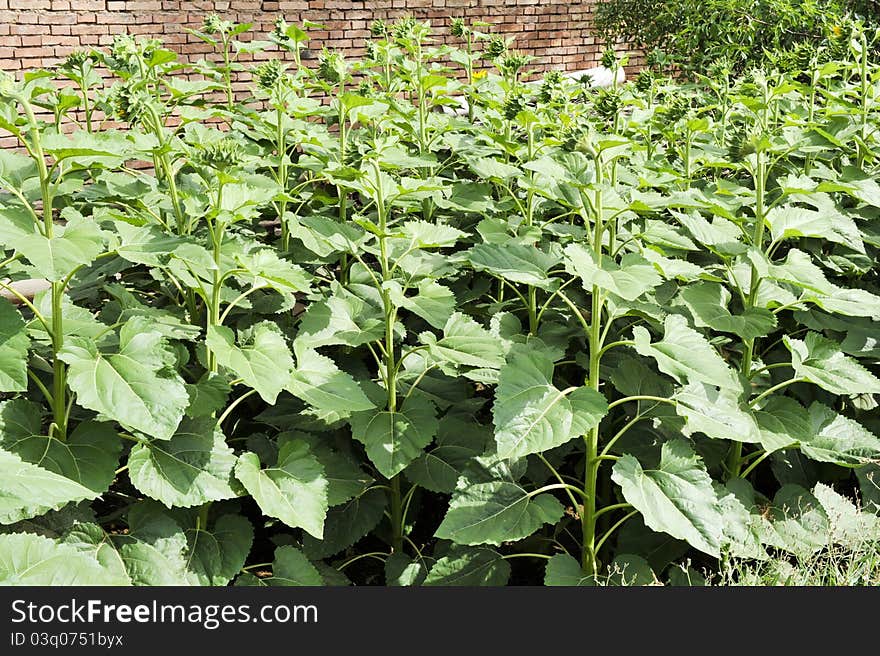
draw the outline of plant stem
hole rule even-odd
[[[755,208],[755,224],[752,242],[755,247],[762,249],[765,227],[765,190],[767,174],[767,167],[763,152],[759,150],[756,154],[756,167],[754,179],[756,197]],[[743,446],[741,442],[736,441],[732,443],[728,456],[727,465],[728,476],[732,479],[739,477],[742,466],[742,452]],[[743,341],[743,355],[741,365],[741,371],[747,379],[751,378],[751,370],[755,346],[755,339],[751,338]],[[747,309],[755,306],[761,281],[757,268],[753,262],[751,267],[750,278],[750,288],[745,300],[745,305]]]
[[[384,309],[385,332],[384,349],[385,380],[387,395],[387,410],[393,415],[397,410],[397,393],[396,389],[397,369],[394,335],[394,328],[397,310],[392,301],[390,294],[383,284],[380,291]],[[376,178],[376,204],[380,233],[380,263],[383,283],[390,280],[392,272],[388,257],[387,238],[387,211],[381,185],[381,172],[378,165],[374,160],[373,167]],[[392,548],[395,553],[403,550],[403,539],[402,500],[400,475],[396,474],[389,479],[392,534]]]
[[[601,462],[598,458],[599,442],[599,423],[585,436],[584,507],[582,515],[582,554],[581,563],[583,573],[588,576],[597,572],[596,550],[597,486]],[[588,383],[591,389],[599,393],[602,331],[601,320],[603,301],[600,288],[594,284],[591,295],[591,311],[589,337],[589,375]],[[594,217],[593,252],[597,262],[597,266],[601,267],[603,227],[602,223],[603,211],[602,185],[603,181],[601,155],[595,156],[596,176],[596,186],[593,203]]]
[[[63,315],[62,311],[63,297],[66,285],[64,281],[53,281],[51,285],[51,303],[52,311],[50,336],[52,344],[53,372],[52,408],[53,412],[53,436],[58,438],[62,442],[66,440],[67,407],[66,400],[66,365],[58,356],[64,345]],[[53,197],[50,177],[42,144],[39,126],[30,103],[23,100],[22,105],[29,123],[32,141],[30,145],[37,168],[41,188],[43,231],[46,238],[51,240],[54,234]]]
[[[221,312],[220,314],[222,282],[221,269],[222,247],[225,229],[223,223],[216,221],[216,215],[209,225],[213,248],[212,251],[214,266],[212,274],[212,281],[210,305],[207,314],[206,330],[212,327],[221,325]],[[218,364],[216,354],[209,348],[208,353],[208,370],[215,374],[218,370]],[[223,184],[221,180],[218,190],[216,212],[217,214],[222,204]]]
[[[288,174],[287,159],[286,132],[283,125],[284,113],[279,99],[279,104],[276,108],[276,144],[279,161],[278,168],[278,180],[283,192],[287,191]],[[287,199],[278,201],[277,208],[277,212],[281,230],[281,243],[283,252],[287,252],[289,245],[289,228],[285,219]]]

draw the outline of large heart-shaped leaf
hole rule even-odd
[[[255,500],[265,514],[279,519],[290,527],[303,529],[317,538],[322,538],[324,520],[328,509],[327,490],[328,485],[323,468],[316,458],[311,454],[307,442],[300,440],[290,440],[279,449],[276,465],[261,469],[259,457],[250,451],[241,455],[235,468],[235,475]]]
[[[239,333],[237,344],[232,330],[223,326],[210,326],[207,332],[206,345],[216,357],[219,364],[229,369],[242,379],[245,384],[256,390],[267,403],[274,403],[279,393],[283,390],[290,380],[290,373],[294,365],[292,355],[283,335],[277,325],[265,321]]]
[[[431,443],[438,429],[438,422],[434,405],[422,396],[411,395],[397,411],[385,410],[361,412],[351,415],[351,424],[352,436],[366,447],[367,455],[382,475],[391,478],[401,471],[421,454],[423,449]]]
[[[25,391],[28,385],[27,366],[27,360],[30,343],[25,322],[20,313],[10,302],[0,298],[0,392],[16,392]]]
[[[189,507],[235,497],[236,493],[232,486],[234,469],[237,460],[215,420],[208,418],[203,418],[196,420],[184,419],[174,436],[169,440],[146,440],[133,447],[128,458],[129,475],[133,485],[146,495],[159,501],[169,507]]]
[[[458,490],[453,496],[446,514],[435,535],[465,545],[491,544],[496,545],[528,537],[546,523],[554,523],[560,519],[563,513],[563,506],[549,493],[531,494],[517,484],[507,480],[468,485]]]
[[[675,440],[662,444],[660,465],[655,469],[646,469],[632,456],[624,455],[614,465],[612,479],[621,487],[624,498],[642,514],[645,524],[654,530],[661,531],[688,542],[694,547],[713,556],[719,556],[723,524],[723,519],[718,499],[712,486],[712,481],[700,459],[684,440]]]
[[[735,373],[719,355],[715,349],[696,331],[687,326],[686,319],[679,315],[668,315],[664,321],[664,335],[663,340],[651,343],[648,331],[640,325],[632,330],[636,351],[643,356],[654,358],[660,370],[682,383],[696,381],[736,391],[742,388]]]
[[[792,354],[792,366],[796,375],[835,394],[872,393],[880,393],[880,380],[857,362],[842,352],[839,344],[815,332],[809,332],[804,340],[783,336],[783,342]]]
[[[653,265],[638,254],[628,252],[618,264],[613,258],[603,258],[600,265],[592,251],[579,244],[570,244],[565,250],[567,270],[580,278],[585,289],[592,293],[593,287],[610,292],[628,301],[633,301],[662,283],[662,279]]]
[[[169,369],[176,361],[176,356],[160,333],[147,331],[148,323],[139,317],[128,321],[120,330],[118,350],[107,353],[98,350],[93,341],[75,337],[68,338],[59,357],[69,365],[68,380],[70,386],[76,393],[77,402],[83,407],[98,412],[101,416],[117,421],[124,426],[157,439],[170,439],[181,420],[188,403],[188,396],[182,379],[175,373],[168,373]]]

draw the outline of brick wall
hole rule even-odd
[[[342,49],[351,57],[360,56],[370,21],[376,18],[390,19],[409,14],[428,21],[445,34],[451,16],[464,16],[493,23],[494,30],[516,37],[515,47],[536,57],[533,68],[540,70],[550,68],[574,70],[595,65],[602,49],[591,29],[592,11],[597,0],[306,0],[280,1],[235,0],[0,0],[0,69],[15,70],[50,66],[77,48],[107,46],[118,33],[148,34],[162,39],[185,58],[198,59],[208,55],[210,48],[182,28],[198,28],[208,13],[217,12],[227,19],[240,23],[254,23],[253,38],[264,38],[279,13],[291,24],[309,20],[324,23],[328,31],[314,31],[311,47],[316,50],[323,46]]]

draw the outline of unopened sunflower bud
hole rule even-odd
[[[387,37],[389,30],[387,23],[381,19],[376,19],[371,22],[369,28],[371,33],[373,37],[378,38],[383,38]]]
[[[619,89],[615,88],[602,88],[598,94],[594,106],[597,113],[603,120],[610,122],[616,117],[622,106],[622,98]]]
[[[72,70],[81,69],[86,63],[92,59],[92,53],[84,50],[76,50],[68,55],[64,62],[61,64],[61,68],[68,70]]]
[[[614,49],[610,47],[606,47],[602,54],[601,61],[601,65],[607,69],[611,69],[615,67],[617,63],[617,55]]]
[[[224,23],[221,18],[217,13],[211,13],[204,19],[202,30],[207,34],[215,34],[223,31]]]
[[[240,165],[243,160],[243,152],[240,144],[232,138],[222,138],[220,140],[202,145],[200,150],[197,154],[196,158],[199,163],[221,171]]]
[[[499,36],[495,36],[491,38],[484,51],[485,56],[490,59],[495,59],[504,54],[507,50],[507,44],[503,37]]]
[[[320,56],[318,74],[323,80],[332,84],[338,84],[345,79],[347,71],[347,66],[343,55],[339,52],[335,51],[331,51],[325,48]]]
[[[259,87],[265,90],[271,90],[276,86],[282,77],[284,72],[284,67],[281,61],[276,59],[270,59],[260,64],[254,71],[254,76]]]
[[[514,75],[520,72],[525,65],[530,61],[530,57],[518,51],[510,51],[501,61],[500,66],[501,70],[507,75]]]
[[[288,24],[282,16],[278,16],[275,21],[272,36],[278,41],[286,41],[290,38],[287,34]]]
[[[525,109],[526,105],[525,97],[520,93],[512,93],[507,96],[503,109],[503,114],[507,120],[515,120],[518,114]]]
[[[459,38],[464,38],[467,34],[469,30],[466,25],[464,19],[460,18],[453,18],[451,22],[450,31],[453,36]]]

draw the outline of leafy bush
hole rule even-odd
[[[557,75],[526,85],[528,61],[505,42],[458,23],[464,49],[432,46],[429,27],[414,20],[375,24],[366,60],[353,62],[326,50],[312,69],[299,58],[309,34],[280,20],[269,42],[238,42],[244,27],[213,18],[199,34],[217,48],[217,61],[184,66],[156,40],[119,37],[108,53],[76,53],[59,69],[0,79],[0,127],[19,139],[22,149],[0,151],[0,241],[4,249],[0,310],[0,581],[13,584],[464,585],[696,582],[698,569],[720,570],[725,560],[826,552],[878,536],[878,357],[878,90],[880,70],[857,38],[841,60],[793,76],[757,72],[684,87],[646,72],[632,85],[597,91]],[[291,55],[250,66],[240,54],[273,47]],[[231,84],[244,69],[254,77],[250,98],[236,99]],[[481,57],[497,64],[497,74],[477,75]],[[849,500],[860,487],[864,511]]]
[[[847,47],[855,19],[862,19],[870,26],[880,27],[877,0],[705,0],[605,0],[597,7],[595,21],[597,29],[608,40],[624,39],[636,43],[648,51],[656,50],[663,53],[686,74],[706,73],[714,62],[725,60],[738,72],[770,62],[787,70],[797,71],[807,66],[814,56],[825,62],[842,56]]]

